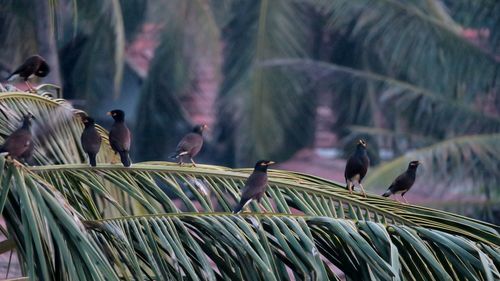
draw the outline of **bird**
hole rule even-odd
[[[418,160],[409,162],[407,170],[401,174],[394,180],[385,193],[381,196],[388,197],[393,194],[401,193],[401,197],[404,199],[405,203],[409,203],[404,196],[409,190],[411,188],[415,181],[417,168],[420,163]]]
[[[46,61],[40,55],[34,55],[29,57],[13,72],[8,76],[6,80],[12,81],[19,77],[23,79],[30,91],[36,91],[31,85],[28,80],[34,76],[41,77],[45,77],[50,73],[50,68]]]
[[[33,141],[33,136],[31,130],[31,121],[35,117],[30,113],[23,116],[23,121],[22,126],[15,131],[9,136],[5,140],[4,144],[0,148],[0,153],[7,152],[9,157],[18,160],[24,159],[22,160],[26,161],[28,157],[30,161],[32,156],[34,146]]]
[[[120,155],[121,162],[125,167],[129,167],[131,164],[130,156],[129,155],[131,140],[131,134],[128,128],[125,123],[125,114],[123,110],[116,109],[106,113],[114,119],[114,122],[109,133],[109,140],[111,147],[114,151]]]
[[[90,166],[95,167],[96,165],[96,157],[100,149],[102,138],[98,132],[95,127],[95,123],[94,119],[88,116],[83,116],[82,121],[85,126],[81,136],[81,142],[84,152],[88,155]]]
[[[258,204],[265,193],[267,187],[268,179],[267,172],[268,166],[276,163],[269,160],[261,160],[256,163],[253,171],[246,181],[245,185],[242,190],[241,194],[241,198],[238,204],[234,208],[232,213],[236,214],[240,213],[245,206],[249,204],[253,200],[257,200]]]
[[[357,182],[361,189],[364,196],[366,197],[366,193],[361,183],[368,170],[370,163],[367,153],[366,149],[367,143],[363,140],[359,140],[357,144],[356,151],[348,158],[345,169],[345,173],[344,173],[347,186],[350,194],[353,192],[354,182]]]
[[[208,126],[204,124],[200,125],[196,125],[191,132],[185,135],[178,144],[175,153],[170,156],[170,158],[175,159],[179,159],[179,165],[182,165],[182,157],[186,156],[190,158],[190,160],[195,167],[196,165],[193,158],[197,155],[201,149],[203,145],[203,132]]]

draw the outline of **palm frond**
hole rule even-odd
[[[29,169],[59,190],[72,206],[88,219],[97,219],[128,215],[189,212],[230,212],[239,198],[240,189],[243,185],[249,171],[244,173],[207,166],[195,168],[179,166],[173,163],[160,163],[153,165],[134,164],[132,168],[125,168],[115,165],[101,165],[96,168],[79,165],[60,165],[33,167]],[[356,221],[360,220],[427,227],[463,235],[471,239],[495,243],[499,242],[498,227],[453,214],[410,205],[406,205],[374,195],[369,195],[366,199],[358,194],[350,195],[346,189],[333,182],[283,171],[272,171],[267,194],[260,205],[252,203],[250,207],[253,211],[269,213],[304,214],[311,216],[325,216]]]
[[[87,222],[91,227],[95,241],[103,241],[102,247],[113,253],[114,263],[123,266],[119,273],[145,278],[180,279],[186,277],[193,280],[234,280],[238,279],[267,280],[286,280],[294,277],[299,280],[339,280],[341,271],[348,279],[359,280],[374,278],[381,280],[423,278],[430,280],[453,280],[460,276],[466,276],[472,280],[487,280],[500,277],[496,264],[497,258],[489,245],[471,243],[466,239],[439,231],[401,226],[388,226],[371,222],[354,222],[324,217],[261,215],[246,215],[207,214],[173,214],[122,218]]]
[[[462,136],[450,139],[419,149],[412,151],[381,166],[370,172],[365,180],[366,185],[377,187],[387,187],[390,183],[401,171],[405,169],[409,161],[415,160],[419,160],[423,162],[423,172],[419,177],[432,180],[432,189],[436,192],[437,187],[442,186],[449,195],[455,192],[460,192],[461,196],[467,193],[472,194],[482,193],[485,188],[491,189],[491,198],[500,196],[495,188],[499,184],[498,179],[500,175],[499,170],[499,165],[497,157],[500,152],[498,144],[499,134],[485,134],[479,135]],[[462,189],[454,191],[454,183],[459,183],[466,184],[472,179],[470,184],[474,187],[467,191]]]
[[[83,113],[75,109],[66,101],[22,92],[10,92],[0,94],[0,103],[3,110],[7,112],[9,120],[2,119],[0,126],[0,135],[3,139],[20,126],[23,115],[30,111],[35,117],[34,124],[32,130],[34,136],[35,148],[34,159],[36,164],[73,163],[82,163],[86,162],[84,153],[80,143],[80,136],[83,129],[83,125],[78,115]],[[97,126],[99,131],[104,139],[104,143],[98,156],[98,160],[104,162],[111,161],[113,154],[107,140],[107,132],[101,127]],[[2,114],[0,118],[5,118]]]
[[[495,56],[471,42],[459,33],[456,27],[443,20],[439,13],[435,13],[435,8],[420,1],[407,1],[403,3],[399,1],[387,0],[326,1],[325,1],[319,1],[323,13],[328,17],[330,25],[337,30],[347,30],[350,37],[363,47],[357,49],[362,53],[373,50],[384,63],[385,69],[390,69],[390,73],[397,73],[416,84],[435,91],[444,93],[451,97],[461,94],[463,98],[471,101],[485,89],[491,88],[499,77],[495,70],[498,64]]]
[[[255,68],[260,61],[275,57],[283,57],[298,58],[306,56],[312,47],[308,42],[307,30],[309,26],[308,19],[304,13],[303,6],[295,1],[273,1],[263,0],[232,4],[231,11],[232,18],[224,29],[223,38],[225,42],[223,71],[224,79],[221,85],[218,99],[218,119],[216,139],[225,145],[219,154],[224,162],[248,165],[261,158],[283,159],[311,141],[313,133],[311,129],[314,116],[314,99],[304,94],[305,78],[290,75],[282,70]]]

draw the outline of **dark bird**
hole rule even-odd
[[[34,76],[40,77],[44,77],[48,75],[50,71],[50,67],[42,57],[38,55],[33,55],[26,59],[23,64],[16,69],[6,80],[11,81],[18,77],[22,78],[28,87],[30,91],[35,91],[31,85],[28,80]]]
[[[370,162],[367,154],[366,147],[367,143],[363,140],[359,140],[357,144],[356,150],[348,159],[346,164],[345,173],[345,178],[348,190],[351,195],[353,191],[354,183],[357,182],[361,189],[364,196],[366,197],[365,191],[361,183],[363,179],[367,172]]]
[[[411,161],[408,166],[407,170],[398,176],[392,183],[387,190],[382,196],[387,197],[393,194],[401,193],[401,197],[403,198],[406,203],[408,203],[404,196],[409,190],[411,188],[415,181],[417,168],[420,163],[419,161]]]
[[[82,133],[81,138],[81,142],[83,149],[88,156],[91,167],[96,167],[96,157],[100,149],[102,138],[98,132],[95,127],[95,122],[93,118],[86,116],[82,117],[82,121],[85,127]]]
[[[185,135],[177,145],[176,151],[173,155],[169,156],[174,159],[179,159],[179,165],[182,165],[182,157],[189,157],[191,162],[192,162],[193,166],[197,166],[193,159],[197,155],[201,149],[203,144],[203,135],[202,137],[203,132],[208,126],[204,124],[202,125],[196,125],[191,132]]]
[[[116,109],[106,113],[111,116],[115,120],[109,133],[109,140],[111,147],[114,151],[120,155],[121,162],[125,167],[129,167],[131,165],[131,161],[129,155],[131,140],[131,134],[128,128],[125,123],[125,113],[121,110]]]
[[[23,121],[22,126],[7,137],[4,143],[0,148],[0,152],[7,152],[10,157],[17,160],[23,159],[24,161],[31,160],[32,155],[34,146],[32,141],[33,137],[31,131],[31,120],[34,119],[33,114],[29,113],[23,117]]]
[[[268,166],[274,164],[275,162],[267,160],[259,160],[255,165],[254,171],[252,173],[248,178],[242,190],[241,198],[239,202],[235,207],[233,211],[236,214],[242,211],[243,208],[247,205],[253,200],[255,200],[259,203],[265,192],[267,188],[268,179],[267,172]]]

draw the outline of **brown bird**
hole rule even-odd
[[[34,119],[33,114],[29,113],[23,117],[23,121],[22,126],[7,137],[4,143],[0,148],[0,152],[7,152],[10,157],[17,160],[23,159],[25,161],[32,156],[33,148],[31,128],[31,120]]]
[[[275,162],[267,160],[259,160],[255,165],[254,170],[247,180],[242,190],[241,198],[238,204],[234,208],[233,213],[237,214],[241,212],[244,207],[249,204],[253,200],[257,200],[258,204],[265,193],[267,187],[268,179],[267,172],[268,166],[274,164]]]
[[[182,157],[188,156],[190,159],[194,167],[196,164],[193,159],[197,155],[201,149],[203,144],[203,135],[202,137],[203,132],[208,126],[204,124],[202,125],[196,125],[191,132],[185,135],[181,140],[177,146],[176,151],[173,155],[169,156],[174,159],[179,159],[179,165],[182,165]]]
[[[417,168],[420,163],[419,161],[411,161],[408,166],[407,170],[396,178],[392,183],[387,190],[382,196],[387,197],[393,194],[401,193],[401,196],[406,203],[409,203],[404,196],[410,189],[414,183],[416,178],[416,174]]]
[[[351,155],[347,161],[345,171],[345,178],[348,190],[352,195],[354,184],[356,181],[361,189],[364,196],[366,197],[365,191],[361,183],[362,180],[366,174],[370,163],[367,153],[366,148],[367,143],[363,140],[359,140],[356,149],[355,153]]]
[[[114,151],[120,155],[121,162],[125,167],[129,167],[131,164],[131,162],[129,154],[131,142],[131,134],[128,128],[125,123],[125,113],[121,110],[117,109],[111,111],[106,114],[110,115],[114,119],[114,123],[109,133],[109,140],[111,147]]]
[[[93,118],[86,116],[82,117],[82,121],[85,127],[82,133],[81,138],[81,142],[83,149],[87,154],[89,159],[89,162],[92,167],[96,167],[96,157],[100,149],[102,138],[98,132],[95,127],[95,122]]]
[[[48,75],[50,71],[50,67],[42,57],[38,55],[33,55],[26,59],[23,64],[16,69],[7,79],[9,81],[13,81],[18,77],[22,78],[28,87],[30,91],[36,91],[31,85],[28,80],[29,79],[35,76],[40,77],[44,77]]]

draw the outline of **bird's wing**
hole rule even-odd
[[[125,124],[114,124],[109,134],[109,138],[110,144],[114,150],[119,151],[128,151],[130,150],[131,138],[131,134],[129,130],[126,126]]]
[[[6,151],[10,151],[19,152],[19,154],[21,154],[26,150],[28,149],[31,144],[32,140],[32,137],[30,132],[26,130],[22,129],[14,132],[7,138],[3,146],[4,150]]]
[[[85,128],[83,132],[81,138],[81,143],[84,150],[84,151],[93,153],[97,153],[100,149],[100,147],[102,139],[101,137],[95,128]]]
[[[176,150],[178,153],[191,151],[194,147],[201,145],[202,141],[203,141],[201,136],[197,134],[193,133],[189,133],[183,137],[177,146]]]
[[[406,174],[406,172],[405,172],[401,174],[393,181],[393,182],[389,188],[393,193],[397,192],[398,191],[406,190],[409,186],[411,184],[410,180]]]
[[[249,199],[254,198],[265,190],[267,185],[267,175],[266,173],[258,172],[253,172],[249,177],[246,182],[244,188],[242,189],[242,193],[241,198],[244,199],[248,200]]]

